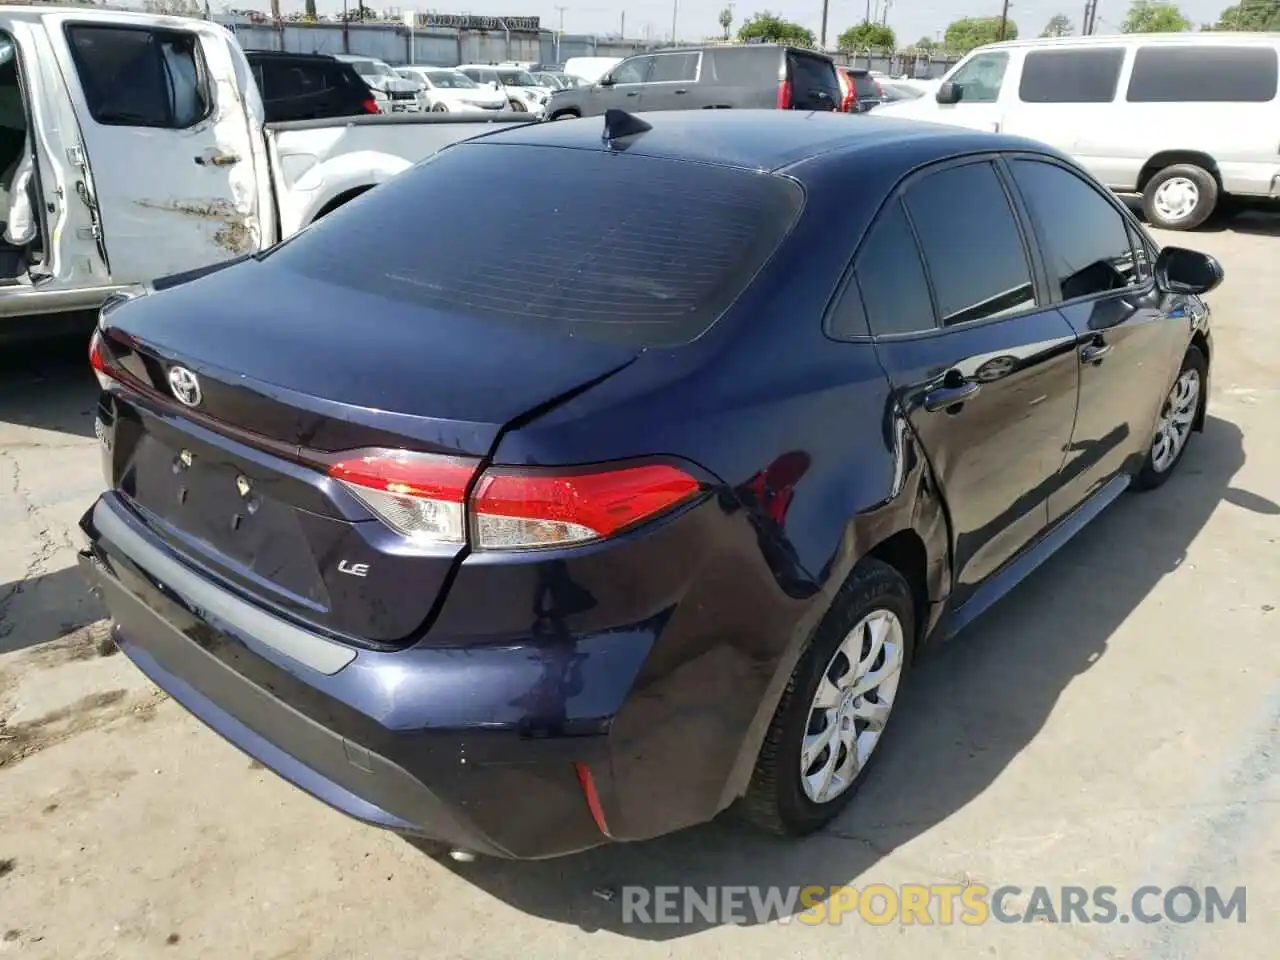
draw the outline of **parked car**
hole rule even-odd
[[[625,58],[591,86],[554,93],[547,107],[547,118],[556,120],[599,115],[614,107],[634,111],[718,108],[769,108],[832,111],[839,109],[842,97],[837,71],[829,57],[807,50],[771,44],[677,48]]]
[[[887,101],[880,83],[867,70],[838,65],[837,74],[841,88],[841,111],[848,113],[864,113]]]
[[[1212,346],[1205,294],[1222,278],[1212,257],[1154,243],[1125,207],[1058,150],[1021,138],[890,120],[788,112],[697,110],[520,126],[454,145],[268,253],[104,310],[90,359],[105,389],[97,411],[108,489],[85,516],[82,566],[115,620],[119,648],[172,697],[265,766],[354,818],[475,853],[535,858],[653,836],[709,819],[731,804],[772,832],[803,835],[830,822],[850,800],[877,754],[917,651],[971,623],[1128,488],[1157,488],[1175,471],[1204,420]]]
[[[389,64],[375,58],[341,54],[336,58],[349,64],[369,86],[378,100],[383,111],[389,113],[418,111],[422,108],[418,96],[422,90],[420,82],[401,77]]]
[[[267,123],[378,114],[381,110],[370,88],[351,66],[327,55],[282,53],[271,51],[247,51],[246,55],[262,98]]]
[[[450,142],[486,131],[485,121],[516,122],[514,117],[351,116],[264,123],[266,112],[282,108],[281,97],[266,107],[252,77],[280,59],[259,56],[253,68],[231,33],[216,23],[92,7],[64,10],[42,6],[0,7],[0,102],[11,108],[0,115],[1,193],[7,206],[0,240],[0,341],[46,337],[92,327],[98,309],[112,293],[136,290],[149,281],[264,250]],[[324,58],[300,58],[298,64],[331,66]]]
[[[569,79],[562,74],[560,74],[544,71],[531,72],[531,74],[537,84],[546,89],[553,92],[557,90],[568,89],[575,85]]]
[[[1190,230],[1204,223],[1224,200],[1280,199],[1280,163],[1276,135],[1280,127],[1280,34],[1210,32],[1173,34],[1096,36],[1021,41],[985,46],[969,54],[948,73],[933,96],[881,108],[899,116],[1008,132],[1043,140],[1076,156],[1099,180],[1118,192],[1141,194],[1145,216],[1151,224],[1170,230]]]
[[[400,68],[401,72],[412,75],[424,85],[423,97],[424,109],[435,112],[497,111],[507,109],[508,101],[504,93],[479,84],[455,69],[414,66]]]
[[[503,93],[513,111],[529,113],[540,119],[545,115],[546,95],[532,84],[515,83],[508,81],[520,80],[521,71],[489,65],[465,64],[455,68],[478,84]]]

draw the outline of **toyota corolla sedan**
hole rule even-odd
[[[1158,488],[1174,473],[1203,423],[1213,349],[1204,295],[1223,277],[1213,258],[1183,248],[1158,249],[1129,211],[1064,155],[1028,140],[906,121],[786,112],[692,111],[633,116],[614,110],[600,121],[520,126],[451,146],[273,249],[107,305],[89,351],[103,391],[97,418],[107,490],[84,517],[83,569],[113,614],[120,648],[146,674],[216,732],[308,793],[363,822],[446,844],[457,855],[539,858],[668,833],[733,808],[768,831],[799,836],[829,824],[871,773],[917,653],[972,622],[1126,490]]]

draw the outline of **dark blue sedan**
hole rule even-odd
[[[770,831],[803,835],[830,822],[866,777],[916,652],[972,621],[1124,491],[1163,484],[1204,422],[1212,346],[1204,294],[1222,279],[1218,263],[1195,251],[1157,247],[1125,208],[1067,158],[1031,141],[910,122],[791,112],[687,111],[510,128],[453,146],[268,252],[106,307],[90,351],[103,391],[98,424],[108,488],[81,523],[90,541],[81,563],[115,618],[120,647],[138,667],[210,727],[302,789],[364,822],[439,841],[463,853],[533,859],[662,834],[735,808]]]

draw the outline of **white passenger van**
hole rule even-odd
[[[935,95],[880,106],[876,115],[908,117],[1031,137],[1068,152],[1102,182],[1120,193],[1141,193],[1148,222],[1167,229],[1192,229],[1204,222],[1225,198],[1280,198],[1280,33],[1210,33],[1098,36],[1008,42],[984,46],[970,53],[945,76]]]

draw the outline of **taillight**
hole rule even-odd
[[[788,80],[782,80],[779,84],[777,92],[777,109],[790,109],[792,105],[792,83]]]
[[[466,542],[465,493],[477,467],[477,462],[403,451],[359,451],[329,466],[329,475],[345,484],[352,494],[389,526],[410,539],[429,542],[462,544]]]
[[[883,99],[883,90],[881,86],[878,81],[873,79],[873,83],[877,98]]]
[[[102,389],[106,389],[117,380],[117,372],[107,352],[103,336],[100,328],[95,328],[90,340],[89,349],[89,361]]]
[[[477,547],[484,549],[515,549],[574,544],[605,538],[668,510],[699,492],[699,481],[668,463],[594,468],[586,471],[524,470],[490,469],[482,476],[472,497],[473,527]]]
[[[375,97],[369,96],[363,100],[362,105],[363,111],[368,114],[378,114],[381,112]]]
[[[470,538],[473,547],[489,550],[512,550],[573,545],[603,539],[664,513],[695,495],[702,487],[697,479],[667,463],[636,463],[585,468],[489,468],[476,482],[468,504],[467,496],[478,462],[418,453],[376,450],[351,453],[329,467],[329,475],[343,482],[352,494],[393,530],[420,542],[462,544]]]

